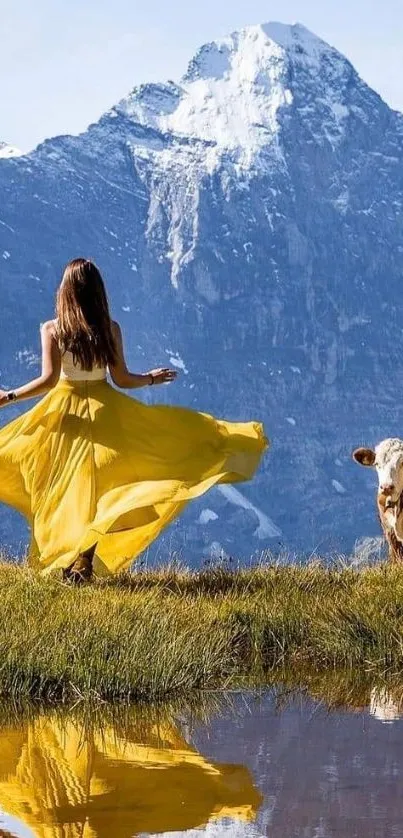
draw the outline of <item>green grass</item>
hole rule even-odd
[[[176,566],[127,574],[81,588],[67,587],[57,577],[43,579],[26,568],[0,563],[0,695],[63,701],[85,698],[155,701],[202,690],[215,690],[252,679],[256,684],[272,680],[290,668],[322,672],[330,668],[357,669],[378,676],[403,677],[403,566],[383,565],[359,571],[345,567],[328,569],[319,564],[280,566],[260,566],[243,570],[220,566],[193,572]]]

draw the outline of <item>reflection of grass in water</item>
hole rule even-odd
[[[266,679],[271,671],[289,666],[308,665],[318,671],[328,668],[360,668],[376,674],[401,675],[403,668],[403,567],[385,565],[358,571],[349,568],[337,569],[314,564],[307,566],[263,566],[235,571],[228,567],[207,568],[197,573],[174,567],[118,577],[80,589],[65,587],[57,578],[41,579],[25,569],[0,564],[0,689],[4,694],[57,699],[82,698],[160,700],[169,696],[220,687],[245,676]]]
[[[216,691],[206,693],[200,692],[157,703],[101,702],[93,699],[76,701],[72,704],[54,703],[26,698],[4,698],[0,703],[0,734],[6,728],[20,728],[27,725],[50,721],[55,724],[62,730],[73,724],[79,730],[83,741],[92,737],[95,730],[100,741],[107,730],[109,740],[114,739],[116,745],[134,737],[137,742],[151,744],[150,735],[151,730],[154,746],[164,749],[167,745],[163,730],[176,729],[186,739],[190,741],[196,728],[209,726],[213,718],[237,714],[232,692]]]
[[[151,727],[158,728],[159,725],[184,724],[188,731],[197,725],[208,725],[212,717],[232,711],[233,701],[230,693],[215,692],[213,693],[193,693],[188,697],[177,698],[154,704],[146,703],[126,703],[100,702],[96,700],[76,701],[67,705],[60,703],[50,704],[46,701],[34,700],[27,698],[4,698],[0,703],[0,729],[9,726],[14,727],[41,719],[54,719],[62,726],[67,723],[73,722],[85,732],[95,728],[100,731],[107,728],[114,729],[117,737],[123,739],[127,736],[129,730],[135,727],[138,734],[138,741],[142,741],[142,737]]]

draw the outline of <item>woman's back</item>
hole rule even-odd
[[[83,369],[80,364],[75,364],[74,361],[72,352],[66,351],[61,354],[61,369],[60,378],[64,380],[83,381],[101,381],[106,379],[106,367],[94,366],[91,371]]]
[[[105,366],[94,366],[92,370],[85,370],[79,362],[75,364],[73,354],[71,351],[67,350],[63,352],[59,346],[61,354],[61,366],[60,377],[62,380],[81,381],[101,381],[106,379],[106,374],[107,370]],[[57,320],[53,320],[54,330],[54,336],[59,345],[58,336]]]

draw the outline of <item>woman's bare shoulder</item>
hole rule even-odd
[[[117,337],[121,335],[121,328],[119,322],[114,320],[111,320],[112,331],[115,337]]]
[[[42,323],[41,322],[40,328],[41,332],[45,335],[50,335],[51,337],[55,337],[56,335],[56,321],[54,320],[49,320]]]

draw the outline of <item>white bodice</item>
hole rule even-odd
[[[61,369],[60,378],[64,380],[83,381],[101,381],[106,379],[106,367],[94,367],[91,371],[85,370],[79,365],[76,365],[73,360],[73,354],[69,351],[67,351],[61,355]]]

